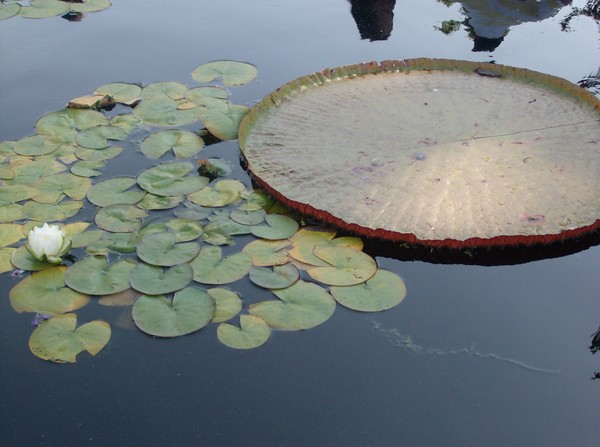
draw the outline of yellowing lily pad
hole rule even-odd
[[[32,334],[29,341],[29,346],[32,353],[42,359],[60,363],[74,363],[78,354],[83,351],[87,351],[92,355],[96,355],[109,342],[111,331],[109,324],[103,321],[95,320],[76,328],[77,318],[75,314],[65,314],[56,316],[39,325]]]
[[[249,312],[253,315],[260,317],[272,328],[284,330],[294,330],[309,329],[323,323],[333,315],[335,308],[335,300],[325,289],[315,284],[299,280],[288,288],[272,291],[280,300],[265,301],[250,305]]]
[[[240,312],[243,306],[243,305],[240,295],[236,292],[232,290],[224,288],[211,288],[206,291],[214,300],[216,305],[215,314],[212,321],[215,323],[220,323],[228,320],[232,318]]]
[[[129,278],[131,287],[138,291],[148,295],[158,295],[170,293],[184,288],[192,281],[193,273],[192,268],[187,264],[176,265],[164,271],[162,267],[143,263],[139,263],[131,273]]]
[[[13,270],[15,267],[11,261],[12,256],[16,250],[15,248],[11,247],[2,247],[0,250],[0,274]]]
[[[406,288],[404,282],[401,277],[392,272],[384,270],[378,270],[372,278],[361,284],[342,287],[336,286],[330,287],[330,292],[336,300],[336,301],[344,306],[354,310],[366,312],[376,312],[389,309],[401,303],[406,295]]]
[[[252,349],[263,345],[270,337],[271,330],[265,321],[260,318],[250,315],[240,315],[240,328],[227,323],[221,323],[217,329],[217,334],[219,341],[229,347],[236,349]]]
[[[18,224],[0,224],[0,247],[5,247],[13,244],[19,241],[25,237],[23,231],[22,225]]]
[[[247,274],[252,264],[251,258],[244,253],[238,253],[222,258],[222,251],[220,247],[214,246],[202,247],[197,257],[190,262],[194,272],[194,281],[206,284],[227,284],[239,280]]]
[[[272,241],[259,239],[251,242],[244,247],[242,251],[251,257],[253,265],[258,266],[265,266],[282,265],[288,263],[291,258],[285,248],[289,247],[290,243],[287,239],[277,240]]]
[[[66,266],[57,266],[41,271],[37,272],[25,278],[11,289],[9,296],[11,304],[14,310],[19,313],[24,312],[35,312],[41,314],[57,315],[73,311],[86,305],[89,301],[89,296],[71,289],[65,286],[65,279]]]
[[[275,266],[271,268],[267,267],[251,267],[249,271],[249,279],[255,284],[261,287],[269,289],[282,289],[290,286],[298,280],[300,276],[299,270],[292,264],[287,264]]]
[[[308,269],[307,272],[312,278],[323,283],[331,285],[347,286],[361,283],[367,280],[373,276],[377,270],[377,265],[374,259],[365,253],[352,247],[342,246],[316,246],[313,253],[319,258],[325,261],[330,266],[324,267],[313,267]]]
[[[207,186],[196,192],[188,195],[188,199],[193,203],[201,206],[210,207],[221,207],[238,202],[241,198],[241,192],[246,190],[245,186],[240,181],[231,179],[224,179],[216,182],[215,187]]]
[[[195,258],[200,249],[199,244],[195,242],[189,242],[177,243],[176,235],[171,232],[158,233],[150,234],[143,237],[137,246],[137,255],[144,261],[150,264],[164,266],[172,266],[188,262]]]
[[[164,296],[152,296],[142,295],[135,303],[132,310],[133,319],[138,328],[151,335],[161,337],[173,337],[185,335],[199,330],[209,324],[214,317],[215,303],[211,296],[204,290],[192,287],[188,287],[175,293],[173,299],[169,300]]]
[[[116,293],[129,288],[129,275],[136,265],[135,261],[128,259],[123,259],[115,262],[109,265],[105,257],[101,256],[88,256],[78,261],[69,268],[65,275],[65,283],[74,290],[92,295],[106,295]]]

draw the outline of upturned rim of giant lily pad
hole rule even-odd
[[[492,232],[466,231],[457,237],[438,229],[444,227],[453,211],[442,217],[438,223],[420,222],[421,227],[429,226],[430,232],[418,230],[405,222],[388,226],[380,221],[360,221],[337,209],[333,211],[312,202],[295,191],[312,187],[317,189],[314,196],[327,195],[327,188],[337,189],[339,184],[325,185],[311,177],[324,162],[320,157],[312,157],[303,152],[301,144],[294,148],[299,156],[288,164],[289,171],[302,171],[302,187],[295,187],[280,168],[275,158],[270,162],[257,158],[256,154],[267,146],[276,153],[282,144],[278,139],[269,140],[274,129],[263,124],[307,92],[314,92],[341,83],[358,86],[353,92],[360,92],[360,81],[388,75],[413,79],[420,77],[433,96],[438,90],[431,76],[432,85],[427,85],[429,75],[443,72],[467,78],[470,82],[483,85],[481,92],[493,85],[507,85],[537,89],[537,103],[543,102],[545,96],[556,97],[579,108],[592,117],[586,124],[590,142],[600,142],[600,134],[594,133],[600,118],[600,100],[591,93],[561,78],[524,69],[496,64],[440,59],[416,59],[373,62],[328,69],[290,81],[266,96],[261,102],[254,106],[242,121],[239,130],[239,143],[250,173],[257,184],[269,194],[290,208],[336,226],[341,229],[372,238],[432,247],[465,248],[499,247],[557,243],[572,240],[597,232],[600,228],[600,209],[589,211],[581,218],[576,212],[584,208],[571,209],[562,222],[550,215],[559,211],[541,209],[519,210],[519,215],[512,216],[510,225],[521,226],[525,230]],[[413,158],[413,165],[425,167],[431,146],[438,143],[423,136],[422,143],[406,150]],[[521,144],[512,134],[494,133],[493,119],[483,116],[481,120],[494,138],[504,138],[497,145]],[[369,168],[375,170],[383,163],[396,163],[387,159],[377,160],[378,154],[367,146],[365,159],[378,161],[356,173],[359,178],[372,176]],[[570,157],[582,159],[581,152],[598,150],[593,143],[583,147],[569,147],[566,154],[561,154],[560,162]],[[551,161],[535,159],[524,151],[519,160],[523,166],[532,167],[530,161],[541,162],[540,169],[550,170]],[[328,111],[336,110],[335,100],[344,107],[345,97],[321,98]],[[347,134],[340,135],[337,148],[340,158],[344,158],[344,147],[353,137]],[[525,128],[516,130],[521,134],[550,129],[553,125],[542,122],[539,129]],[[422,103],[398,104],[416,112],[416,107],[433,107],[425,98]],[[321,142],[318,135],[307,135],[303,131],[301,139],[316,146]],[[321,107],[307,101],[301,104],[306,107],[306,116]],[[306,167],[292,164],[301,158],[313,160],[314,165]],[[563,132],[575,123],[561,122],[559,116],[554,120]],[[465,103],[456,105],[457,123],[463,116]],[[514,106],[515,122],[521,121],[525,111]],[[432,126],[437,127],[442,120],[430,114]],[[325,127],[324,133],[344,133],[338,129]],[[288,129],[300,124],[288,116]],[[536,98],[530,97],[524,103],[535,104]],[[477,140],[464,138],[465,146]],[[485,186],[484,181],[476,187],[482,192]],[[360,111],[366,116],[370,114],[368,107]],[[370,131],[368,127],[360,127],[357,132]],[[356,208],[356,200],[346,208]],[[597,198],[596,205],[587,203],[589,207],[600,206]],[[425,202],[422,207],[438,205]],[[372,134],[372,141],[377,141],[377,134]],[[444,140],[436,150],[448,143]],[[272,176],[273,166],[279,170]],[[519,190],[519,197],[528,192]],[[560,188],[560,177],[555,184]],[[579,199],[584,204],[587,198]],[[323,153],[327,148],[319,147]],[[593,159],[597,154],[590,152]],[[494,172],[492,166],[487,172]],[[544,191],[550,187],[544,184]],[[381,203],[374,203],[376,209]],[[474,211],[474,218],[480,217]],[[310,124],[320,121],[315,119]],[[568,204],[578,201],[573,199]],[[534,176],[531,170],[528,175]]]

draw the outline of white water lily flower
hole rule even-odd
[[[28,242],[25,246],[32,256],[41,261],[55,264],[62,262],[61,257],[68,252],[71,247],[71,239],[65,236],[65,232],[56,225],[49,225],[46,223],[41,227],[36,227],[29,231],[28,236]]]

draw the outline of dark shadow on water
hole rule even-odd
[[[355,21],[362,39],[368,39],[371,41],[379,41],[389,39],[393,28],[394,8],[396,0],[348,0],[351,4],[351,13]]]

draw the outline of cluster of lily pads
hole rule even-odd
[[[200,66],[191,74],[198,83],[220,82],[222,86],[190,86],[172,81],[145,85],[114,83],[99,87],[92,95],[72,100],[67,108],[42,116],[35,125],[36,134],[18,140],[0,142],[0,272],[24,277],[8,293],[15,312],[33,312],[35,328],[30,338],[30,349],[37,357],[56,362],[73,362],[83,349],[94,355],[108,343],[112,329],[107,321],[95,320],[77,327],[76,311],[95,298],[102,303],[130,306],[134,324],[142,331],[155,337],[175,337],[192,333],[216,322],[218,339],[231,348],[248,349],[264,345],[273,330],[299,330],[312,328],[331,318],[337,303],[354,310],[371,312],[388,309],[402,302],[406,292],[402,279],[394,273],[379,269],[374,259],[362,251],[362,241],[355,237],[337,237],[334,230],[316,227],[301,227],[289,212],[260,191],[249,189],[241,181],[228,177],[232,167],[224,158],[198,159],[206,140],[235,140],[239,123],[249,108],[231,103],[226,86],[243,85],[256,77],[256,67],[242,62],[218,61]],[[133,151],[157,162],[142,171],[129,160],[133,176],[102,177],[102,169],[110,161]],[[244,299],[235,286],[246,277],[254,285],[253,294],[271,294],[270,300]],[[200,122],[206,128],[195,132],[178,127]],[[230,322],[238,316],[239,326]]]
[[[34,0],[24,1],[2,0],[0,3],[0,20],[6,19],[15,16],[38,19],[58,16],[62,16],[71,20],[77,20],[87,13],[100,11],[108,8],[113,4],[108,0]]]

